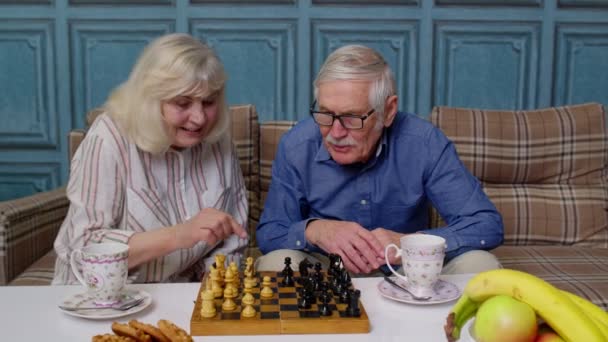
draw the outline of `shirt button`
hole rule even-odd
[[[296,241],[296,245],[299,246],[301,245],[301,243],[298,239],[298,241]]]
[[[365,199],[363,199],[359,202],[363,205],[367,205],[365,204],[367,203]]]
[[[485,245],[485,240],[482,240],[480,241],[481,245]]]

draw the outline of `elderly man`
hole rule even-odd
[[[423,233],[441,236],[447,241],[445,273],[475,272],[501,267],[496,258],[486,251],[500,245],[503,239],[502,218],[485,194],[479,182],[462,164],[453,145],[441,131],[425,120],[413,115],[397,111],[398,103],[392,71],[379,53],[365,46],[352,45],[339,48],[327,58],[314,83],[315,101],[310,111],[311,118],[302,121],[282,137],[272,169],[272,181],[257,231],[257,241],[264,256],[258,259],[258,270],[280,270],[287,255],[296,263],[304,258],[327,265],[327,253],[340,254],[347,270],[357,274],[370,274],[384,264],[384,247],[390,243],[399,244],[399,239],[405,234]],[[428,209],[430,203],[436,208],[447,223],[444,227],[429,229],[428,224]],[[401,259],[390,255],[390,264],[401,264]]]

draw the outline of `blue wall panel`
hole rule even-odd
[[[495,6],[542,6],[542,0],[486,0],[436,0],[435,2],[439,5],[474,5],[482,7]]]
[[[22,197],[30,194],[55,188],[60,185],[59,173],[61,165],[53,163],[0,163],[0,198],[5,198]]]
[[[235,20],[225,19],[223,20],[196,20],[191,23],[191,32],[214,48],[224,63],[229,77],[227,96],[229,103],[251,103],[255,104],[261,119],[265,121],[273,119],[296,119],[295,102],[296,81],[295,64],[295,45],[296,25],[295,21],[284,21],[271,20],[267,21]]]
[[[579,103],[594,101],[608,104],[608,25],[566,24],[557,26],[557,50],[555,68],[555,84],[554,103],[558,104]]]
[[[559,0],[557,4],[561,7],[608,7],[608,0]]]
[[[477,102],[477,107],[502,109],[517,108],[534,108],[536,104],[536,95],[539,49],[539,33],[540,25],[535,23],[463,23],[443,22],[436,25],[435,49],[436,53],[434,80],[434,105],[444,105],[465,107]]]
[[[52,21],[29,20],[25,21],[11,21],[0,22],[0,95],[0,142],[0,146],[14,147],[54,148],[58,144],[57,137],[57,125],[58,119],[56,107],[54,57],[54,37]]]
[[[88,110],[103,104],[112,89],[127,79],[130,71],[141,51],[151,40],[160,35],[174,31],[173,24],[167,21],[75,21],[70,24],[72,68],[71,72],[73,80],[73,111],[76,127],[85,127],[84,119]]]

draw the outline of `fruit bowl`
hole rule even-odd
[[[474,317],[468,321],[463,327],[460,335],[459,342],[476,342],[475,338],[473,336],[473,326],[475,319]]]

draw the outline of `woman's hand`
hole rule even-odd
[[[173,231],[175,239],[175,245],[176,249],[184,249],[191,248],[201,240],[212,246],[234,234],[242,238],[247,238],[247,233],[243,227],[236,222],[230,215],[226,213],[213,208],[205,208],[189,220],[177,225],[170,227]]]

